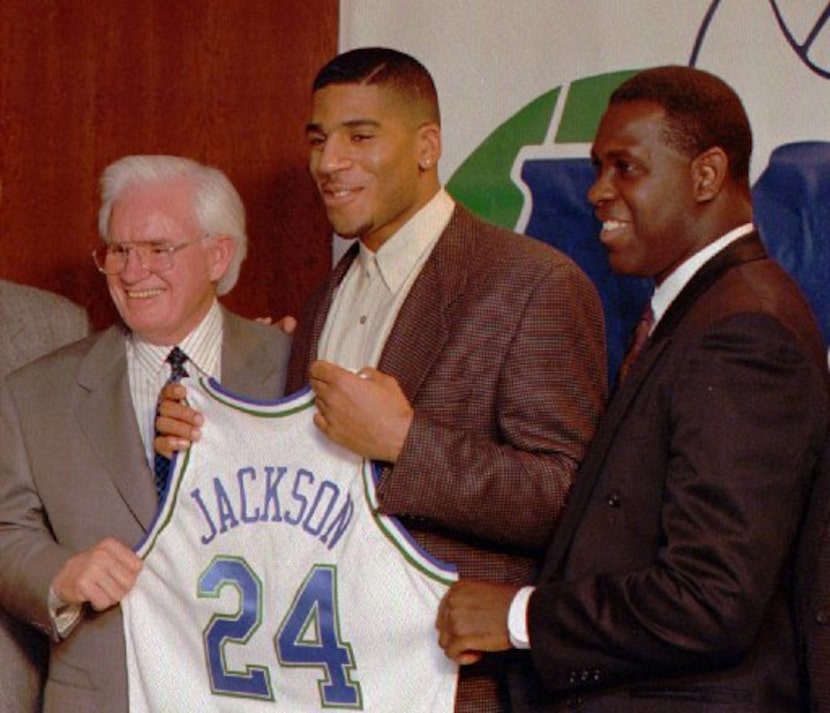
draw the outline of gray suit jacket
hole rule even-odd
[[[69,343],[87,336],[90,330],[87,314],[82,308],[65,298],[41,289],[0,279],[0,362],[0,378],[4,378],[10,372],[40,356]]]
[[[0,380],[15,369],[44,354],[88,335],[90,327],[87,314],[83,309],[65,298],[41,289],[0,279]],[[31,713],[40,709],[40,694],[47,656],[47,641],[43,636],[0,611],[0,713]]]
[[[50,632],[46,593],[55,574],[71,555],[111,536],[129,545],[137,544],[151,524],[157,506],[152,474],[148,465],[130,400],[123,329],[118,325],[50,355],[18,371],[8,379],[0,399],[0,567],[0,606],[45,632]],[[125,711],[127,707],[125,656],[120,607],[100,613],[89,612],[68,638],[52,645],[44,701],[44,711]],[[225,331],[222,353],[223,384],[231,391],[254,397],[271,398],[282,395],[290,339],[279,330],[242,319],[224,311]]]

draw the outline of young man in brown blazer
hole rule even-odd
[[[171,371],[164,359],[175,344],[187,354],[185,368],[190,376],[211,375],[235,392],[265,399],[282,395],[290,340],[279,330],[242,319],[222,309],[216,299],[234,286],[246,248],[244,209],[236,191],[223,173],[177,157],[140,156],[123,158],[104,171],[99,226],[103,243],[96,260],[124,322],[49,355],[10,375],[0,397],[0,607],[49,635],[52,639],[43,711],[119,713],[128,708],[125,651],[119,602],[133,584],[142,564],[132,549],[146,533],[156,513],[158,497],[151,465],[155,406],[159,390]]]
[[[64,297],[33,287],[0,279],[0,379],[4,379],[10,372],[40,356],[67,344],[87,336],[90,330],[89,320],[85,310]],[[46,665],[47,642],[44,636],[0,610],[0,713],[34,713],[40,710],[40,697]]]
[[[612,96],[592,148],[598,178],[588,194],[603,225],[600,236],[615,272],[654,277],[657,288],[651,302],[656,321],[645,347],[612,398],[585,459],[534,589],[460,581],[444,598],[437,619],[440,642],[450,657],[462,663],[487,652],[519,647],[531,650],[512,688],[514,711],[781,712],[803,710],[788,579],[797,529],[828,429],[828,385],[825,348],[816,322],[795,282],[769,257],[753,227],[748,173],[752,136],[741,101],[728,86],[708,73],[683,66],[645,70],[623,84]]]
[[[428,70],[407,54],[384,48],[365,48],[338,55],[317,74],[307,130],[311,172],[336,233],[357,240],[303,310],[292,349],[288,390],[298,389],[309,381],[317,396],[317,425],[334,441],[382,465],[378,489],[381,512],[399,517],[428,553],[457,566],[462,576],[519,584],[531,581],[604,403],[606,363],[601,307],[593,285],[569,258],[538,241],[484,223],[453,201],[438,181],[441,133],[437,94]],[[484,713],[502,711],[506,703],[505,661],[489,661],[461,672],[455,708],[457,712]],[[195,413],[168,401],[162,409],[183,421],[166,432],[192,439]],[[186,447],[187,440],[168,443]]]
[[[412,535],[430,554],[457,566],[461,575],[517,584],[530,582],[603,406],[605,393],[605,348],[601,309],[591,282],[567,257],[536,240],[486,224],[454,202],[438,182],[441,133],[437,94],[428,70],[406,54],[382,48],[364,48],[339,55],[317,74],[307,132],[311,150],[310,169],[336,233],[358,240],[307,304],[295,335],[288,385],[293,390],[310,378],[318,403],[317,424],[331,439],[382,464],[378,490],[381,512],[400,517]],[[455,711],[503,711],[503,661],[463,670]]]

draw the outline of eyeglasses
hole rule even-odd
[[[151,272],[164,272],[169,270],[173,267],[175,254],[189,246],[201,241],[210,236],[204,235],[196,240],[175,245],[159,241],[133,242],[114,242],[93,251],[92,256],[98,270],[102,273],[108,275],[119,274],[126,268],[130,253],[134,253],[142,267]]]

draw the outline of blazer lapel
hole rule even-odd
[[[637,369],[628,376],[614,394],[600,422],[568,496],[562,518],[552,541],[552,546],[543,568],[542,577],[548,578],[554,575],[563,566],[565,557],[584,510],[591,497],[611,445],[615,437],[619,425],[626,417],[636,396],[651,370],[670,342],[667,338],[649,346],[637,360]]]
[[[152,476],[136,422],[129,388],[123,330],[119,327],[113,327],[106,332],[82,362],[78,374],[78,385],[85,394],[78,405],[76,417],[87,440],[86,445],[108,474],[129,509],[144,528],[149,528],[157,508]]]
[[[252,338],[248,322],[223,308],[223,337],[221,358],[222,362],[222,383],[224,388],[236,394],[259,397],[282,394],[284,383],[284,356],[265,351],[271,343],[263,340]]]
[[[661,355],[671,342],[671,338],[697,300],[732,267],[766,257],[766,251],[756,232],[754,232],[737,240],[705,263],[678,295],[656,327],[649,343],[638,359],[636,367],[615,392],[603,417],[580,469],[552,544],[552,548],[544,567],[542,577],[551,577],[562,567],[584,509],[589,501],[620,423],[625,419],[637,394]]]
[[[757,233],[752,232],[729,245],[703,265],[678,295],[658,324],[652,336],[652,342],[654,343],[672,334],[692,307],[705,292],[729,270],[736,266],[767,257],[766,251]]]
[[[438,355],[442,352],[449,335],[447,313],[452,304],[464,293],[472,244],[471,221],[463,208],[456,206],[449,223],[435,245],[402,305],[379,360],[379,369],[395,377],[406,395],[412,401]]]

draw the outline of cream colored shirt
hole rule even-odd
[[[383,348],[401,307],[419,273],[449,221],[456,204],[443,188],[417,213],[375,252],[370,251],[361,241],[358,254],[336,291],[321,336],[318,352],[320,358],[355,371],[365,366],[377,367]]]

